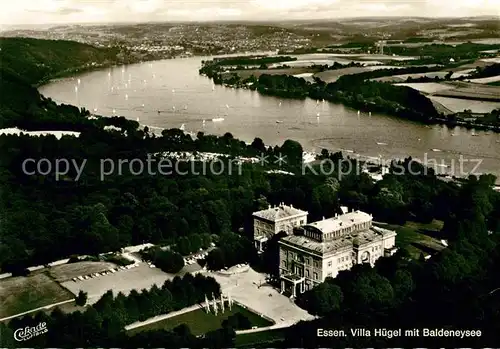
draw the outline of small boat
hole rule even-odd
[[[142,104],[142,107],[145,107],[145,104]]]
[[[436,148],[432,148],[431,150],[435,152],[441,152],[441,150]]]
[[[227,104],[226,103],[226,108],[229,109],[229,105]]]
[[[279,102],[279,106],[281,107],[282,103],[283,102]]]
[[[320,113],[317,113],[317,117],[321,116],[320,115]]]
[[[77,83],[80,84],[81,82],[80,78],[79,80],[78,78]]]
[[[276,123],[279,124],[283,122],[283,121],[280,120],[276,120]]]
[[[381,142],[377,142],[377,145],[387,145],[387,143]]]
[[[358,109],[357,114],[358,115],[360,115],[360,111]]]
[[[225,120],[225,119],[220,117],[218,118],[214,118],[213,117],[212,122],[220,122]]]

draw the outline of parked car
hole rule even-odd
[[[77,281],[77,278],[76,279],[75,277],[71,279],[75,282]]]

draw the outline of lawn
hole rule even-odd
[[[271,322],[252,312],[237,305],[233,305],[231,310],[227,309],[223,314],[214,315],[213,313],[208,313],[203,309],[199,309],[186,313],[182,314],[160,321],[144,326],[132,329],[128,333],[132,335],[139,332],[159,329],[170,330],[182,324],[186,324],[194,335],[198,336],[217,329],[221,328],[222,322],[230,316],[237,313],[241,313],[249,319],[252,326],[263,327],[272,325]]]
[[[235,346],[239,348],[252,347],[261,346],[263,345],[271,347],[273,346],[272,343],[279,341],[284,339],[286,329],[281,328],[279,329],[275,329],[258,332],[249,333],[243,334],[237,334],[235,341]]]
[[[11,316],[34,309],[74,298],[74,295],[62,287],[44,272],[37,272],[36,274],[25,277],[12,277],[0,280],[0,318]]]
[[[401,248],[405,249],[413,258],[417,259],[422,252],[426,252],[430,249],[437,250],[441,250],[443,247],[439,240],[439,233],[443,225],[443,221],[435,220],[428,224],[409,221],[402,226],[400,225],[377,223],[375,224],[387,229],[395,230],[397,234],[396,239],[396,245]]]

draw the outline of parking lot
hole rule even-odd
[[[222,292],[225,294],[229,293],[231,297],[240,303],[248,307],[253,311],[271,318],[277,324],[292,324],[302,320],[310,320],[315,318],[299,307],[287,297],[279,293],[275,288],[265,285],[265,275],[258,273],[250,268],[242,268],[243,272],[230,275],[225,275],[215,272],[204,272],[205,275],[214,277],[221,286]]]
[[[148,289],[155,284],[161,287],[166,280],[172,279],[174,275],[166,273],[157,268],[152,268],[146,263],[139,263],[129,269],[115,268],[115,272],[109,272],[109,273],[82,280],[77,279],[77,281],[69,280],[61,284],[73,293],[77,295],[80,290],[87,292],[89,298],[88,302],[91,304],[95,302],[105,293],[111,289],[115,295],[120,292],[127,294],[134,289],[139,291],[143,289]]]

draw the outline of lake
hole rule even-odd
[[[435,159],[444,165],[458,167],[459,158],[482,160],[481,165],[476,171],[500,174],[500,135],[478,131],[474,134],[466,129],[452,129],[442,126],[427,126],[381,114],[360,113],[343,105],[330,103],[318,103],[313,100],[283,100],[269,96],[263,96],[255,91],[214,86],[211,80],[198,74],[202,59],[211,59],[211,57],[195,57],[142,63],[86,73],[72,78],[55,81],[40,87],[40,93],[56,101],[81,106],[102,115],[121,115],[154,128],[180,128],[184,123],[186,131],[196,132],[200,131],[220,135],[230,131],[235,137],[251,142],[256,136],[262,138],[266,144],[281,144],[287,139],[298,140],[307,151],[320,151],[322,147],[333,151],[344,150],[350,157],[359,154],[364,156],[390,158],[403,158],[410,155],[419,159]],[[472,170],[475,164],[462,161],[464,171]],[[213,123],[212,119],[222,120]]]

